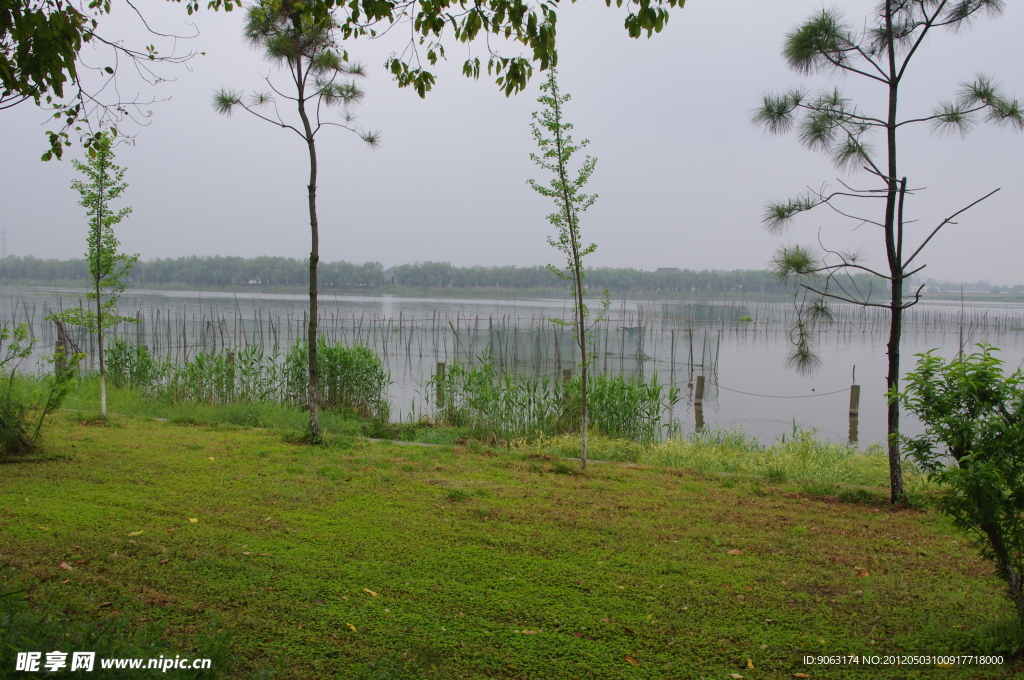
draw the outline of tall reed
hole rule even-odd
[[[528,376],[503,372],[491,361],[485,360],[470,367],[459,364],[448,365],[442,379],[435,375],[427,385],[443,394],[443,403],[436,407],[435,418],[440,422],[495,434],[504,439],[550,435],[578,431],[581,423],[581,381],[578,375],[565,380],[554,380],[547,376]],[[599,375],[593,377],[590,386],[590,429],[601,435],[643,442],[656,441],[678,430],[678,423],[671,418],[672,409],[679,400],[679,388],[659,384],[656,375],[647,381],[634,377]]]
[[[260,345],[252,345],[236,350],[201,352],[181,363],[155,361],[145,347],[118,340],[106,352],[114,385],[137,388],[152,396],[162,397],[177,402],[200,402],[214,404],[275,402],[296,405],[305,404],[308,379],[308,349],[300,340],[285,354],[267,354]],[[331,344],[321,341],[318,347],[318,366],[320,370],[320,403],[326,408],[348,408],[368,418],[386,421],[390,416],[390,405],[386,396],[390,378],[381,361],[370,349],[362,345],[346,346],[340,343]]]

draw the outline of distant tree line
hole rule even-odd
[[[485,266],[457,267],[447,262],[427,262],[399,265],[386,270],[379,261],[357,264],[341,261],[320,264],[319,279],[321,288],[357,291],[385,290],[391,288],[477,288],[561,290],[566,285],[545,267]],[[135,264],[129,283],[130,288],[177,287],[198,289],[251,288],[278,289],[308,285],[308,265],[305,260],[264,256],[252,258],[211,256],[207,257],[190,256],[173,259],[156,259]],[[603,268],[587,269],[586,284],[593,295],[605,289],[618,293],[651,292],[720,294],[784,294],[788,288],[770,272],[758,270],[706,270],[662,269],[652,272],[626,268]],[[0,281],[6,284],[63,285],[85,284],[89,275],[88,264],[82,259],[63,260],[10,256],[0,260]],[[883,281],[870,282],[879,293],[886,290]],[[870,285],[865,278],[859,284]]]

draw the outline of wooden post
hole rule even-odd
[[[849,418],[857,418],[859,415],[860,386],[855,384],[851,386],[850,392],[849,413]]]
[[[695,405],[702,405],[703,401],[704,392],[705,376],[699,375],[697,377],[695,397],[694,401]]]
[[[695,402],[695,430],[698,434],[703,431],[705,424],[703,414],[703,407],[701,402]]]
[[[437,362],[435,378],[436,390],[436,406],[439,410],[444,408],[444,389],[443,385],[445,377],[446,366],[444,362]]]
[[[859,406],[860,390],[860,385],[851,385],[849,411],[849,443],[858,443]]]

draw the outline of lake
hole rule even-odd
[[[695,429],[694,389],[697,376],[704,375],[703,420],[708,428],[739,428],[767,443],[800,428],[815,429],[824,439],[845,440],[849,437],[849,391],[854,382],[861,386],[859,444],[884,441],[887,323],[882,312],[837,305],[836,322],[815,332],[823,366],[813,376],[801,376],[785,366],[793,308],[788,303],[617,300],[594,330],[597,369],[674,383],[683,391],[675,412],[685,433]],[[570,331],[549,320],[572,316],[571,301],[540,299],[472,300],[320,295],[321,332],[330,339],[368,344],[384,361],[394,380],[389,391],[395,419],[423,409],[426,383],[438,362],[473,361],[487,351],[508,370],[559,376],[576,365]],[[308,300],[302,295],[132,291],[122,297],[119,313],[140,320],[115,329],[120,336],[147,346],[157,355],[182,360],[202,351],[220,351],[257,342],[269,350],[286,348],[305,333]],[[1001,357],[1011,369],[1024,363],[1024,305],[923,303],[907,310],[902,348],[904,373],[914,367],[915,354],[934,348],[947,359],[983,340],[1001,348]],[[37,355],[52,352],[56,336],[54,324],[43,320],[50,312],[80,305],[84,292],[33,288],[0,288],[0,320],[31,323],[33,336],[40,339]],[[92,337],[79,330],[74,340],[95,360]],[[907,433],[920,432],[920,424],[906,417],[903,426]]]

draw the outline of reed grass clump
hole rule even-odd
[[[237,350],[202,352],[181,363],[161,362],[153,358],[146,347],[117,340],[107,352],[108,371],[115,386],[139,389],[149,396],[177,403],[236,404],[278,403],[298,406],[307,403],[308,349],[300,339],[286,354],[268,353],[259,345],[250,345]],[[321,341],[318,347],[318,365],[320,372],[320,403],[324,408],[349,409],[368,418],[387,422],[391,413],[386,391],[391,379],[379,358],[367,347],[360,345],[349,346]]]
[[[581,424],[581,380],[578,375],[565,380],[554,380],[547,376],[526,376],[506,373],[489,360],[469,367],[459,364],[448,365],[443,377],[435,376],[428,384],[442,395],[442,401],[436,408],[435,417],[441,424],[470,428],[481,433],[493,433],[506,440],[547,436],[579,431]],[[678,387],[661,385],[655,375],[648,382],[634,377],[597,375],[589,383],[589,430],[606,437],[642,442],[655,441],[679,429],[670,413],[680,397]]]

